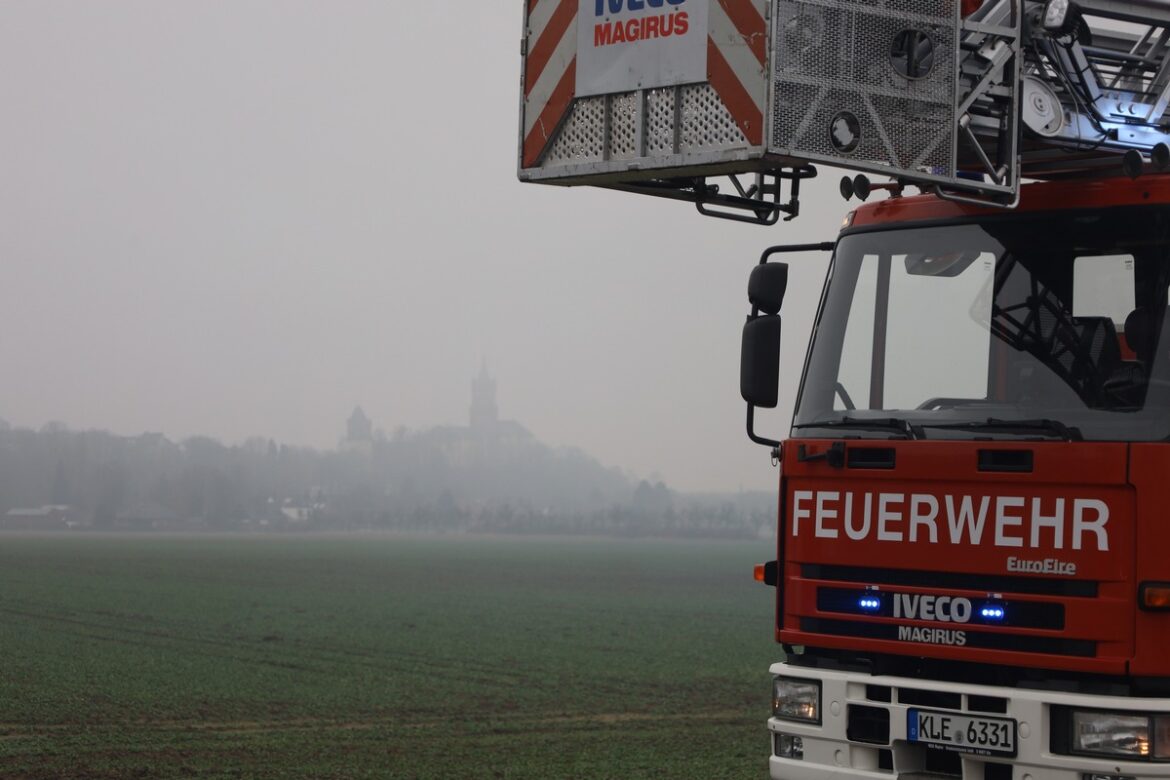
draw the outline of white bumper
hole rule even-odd
[[[1087,695],[876,676],[803,668],[781,663],[770,667],[773,674],[822,681],[820,726],[770,718],[768,722],[773,749],[770,759],[770,777],[776,780],[827,780],[834,778],[857,780],[916,780],[924,778],[975,780],[1084,780],[1085,774],[1131,778],[1170,778],[1170,763],[1137,762],[1052,754],[1050,750],[1050,705],[1112,710],[1170,712],[1170,699],[1144,699]],[[925,746],[907,740],[907,710],[916,706],[925,709],[950,709],[921,702],[937,693],[959,698],[961,711],[972,712],[971,696],[1005,700],[1005,711],[994,713],[994,717],[1015,719],[1017,726],[1017,754],[1014,758],[965,755],[950,758],[953,764],[944,775],[930,772]],[[889,710],[889,745],[861,744],[847,738],[850,705]],[[775,751],[777,735],[801,736],[803,759],[780,758]],[[870,698],[870,691],[890,689],[889,702]],[[987,764],[1006,764],[1012,767],[986,768]]]

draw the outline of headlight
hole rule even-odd
[[[1119,713],[1074,711],[1072,715],[1072,750],[1078,753],[1088,753],[1142,759],[1150,756],[1150,719],[1146,716]]]
[[[782,677],[775,677],[773,683],[772,712],[775,717],[789,720],[820,723],[820,685],[819,681]]]
[[[1140,761],[1170,761],[1170,714],[1154,713],[1081,710],[1063,707],[1052,707],[1052,751],[1064,755],[1074,754],[1126,759]]]

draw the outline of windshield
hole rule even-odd
[[[812,345],[794,424],[795,434],[849,436],[932,438],[1046,438],[1108,440],[1157,440],[1170,436],[1170,350],[1167,289],[1170,284],[1170,210],[1164,207],[1134,207],[1044,215],[1012,215],[963,224],[857,233],[843,237],[838,245]]]

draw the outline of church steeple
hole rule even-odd
[[[360,406],[356,406],[347,423],[347,430],[346,441],[353,442],[369,441],[372,440],[372,422],[366,415]]]
[[[496,382],[487,371],[486,360],[481,365],[479,375],[472,380],[472,399],[470,407],[470,427],[479,430],[489,429],[495,426],[498,421],[498,411],[496,401]]]

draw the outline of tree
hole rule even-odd
[[[52,490],[52,503],[59,505],[63,505],[71,503],[69,488],[62,459],[58,458],[56,466]]]

